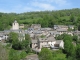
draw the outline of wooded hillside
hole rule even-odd
[[[44,27],[53,27],[54,24],[59,24],[57,25],[61,24],[68,25],[73,25],[78,26],[80,22],[80,9],[78,8],[74,8],[76,9],[67,9],[63,10],[51,11],[47,11],[33,12],[27,12],[18,14],[16,13],[4,13],[0,12],[0,30],[9,29],[10,29],[10,28],[12,24],[12,23],[15,19],[15,17],[17,21],[21,24],[24,23],[22,24],[31,25],[33,23],[41,24],[43,28]]]

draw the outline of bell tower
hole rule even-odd
[[[19,30],[19,23],[15,20],[12,24],[12,30]]]

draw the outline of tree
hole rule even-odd
[[[10,49],[9,54],[9,59],[7,60],[20,60],[20,56],[19,52],[13,49]]]
[[[60,40],[64,39],[65,35],[66,36],[68,35],[64,33],[65,34],[63,34],[56,36],[56,40]]]
[[[52,51],[53,56],[53,60],[66,60],[66,54],[63,53],[61,49],[59,50]]]
[[[3,27],[3,25],[0,21],[0,31],[4,30]]]
[[[76,55],[77,60],[80,60],[80,44],[77,44]]]
[[[29,34],[26,34],[25,37],[25,43],[26,41],[25,46],[27,50],[27,52],[31,52],[31,48],[30,47],[31,43],[31,39]]]
[[[74,22],[75,19],[73,15],[70,16],[70,21],[73,22]]]
[[[74,40],[77,44],[78,38],[78,36],[77,35],[73,35],[73,42]]]
[[[20,41],[18,39],[18,34],[13,32],[12,31],[9,35],[8,43],[9,41],[12,45],[12,48],[17,50],[21,50],[22,49],[21,46]]]
[[[80,31],[80,23],[78,26],[78,30]]]
[[[65,52],[67,55],[67,57],[71,56],[74,57],[75,53],[75,48],[73,44],[72,43],[72,37],[70,35],[66,35],[64,38],[64,48]]]
[[[30,43],[31,41],[31,39],[29,34],[25,34],[25,40],[29,40]]]
[[[8,60],[8,54],[9,56],[8,51],[4,46],[3,46],[0,44],[0,60]]]
[[[9,36],[8,42],[12,43],[16,43],[14,42],[18,41],[18,34],[13,32],[11,32],[10,31]]]
[[[31,41],[30,35],[29,34],[25,34],[25,40],[23,41],[25,45],[25,47],[30,47]]]
[[[25,36],[25,41],[24,39],[21,43],[21,48],[26,50],[26,51],[28,54],[31,50],[30,46],[31,42],[31,39],[29,35],[27,33]]]
[[[20,56],[21,59],[25,58],[27,54],[26,53],[25,51],[21,51]]]
[[[63,36],[61,35],[57,36],[56,35],[56,40],[62,40],[63,38]]]
[[[40,53],[39,54],[39,60],[53,60],[52,52],[50,50],[46,48],[42,48]]]
[[[16,50],[21,50],[22,48],[20,42],[21,41],[14,41],[16,42],[12,43],[12,48]]]

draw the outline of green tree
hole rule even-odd
[[[50,50],[46,48],[42,48],[40,53],[39,54],[39,60],[53,60],[52,52]]]
[[[8,42],[12,43],[16,43],[14,42],[18,41],[18,34],[13,32],[11,32],[10,31],[9,36]]]
[[[80,31],[80,23],[78,26],[78,30]]]
[[[21,51],[20,56],[21,59],[25,58],[27,54],[26,53],[25,51]]]
[[[31,48],[30,47],[31,43],[31,39],[29,35],[27,33],[25,36],[25,41],[24,39],[21,43],[21,48],[26,50],[27,53],[31,52]]]
[[[19,40],[18,39],[18,34],[13,32],[12,31],[9,35],[8,43],[9,41],[12,45],[12,48],[17,50],[21,50],[22,48],[21,49],[21,44]]]
[[[57,36],[56,35],[56,40],[62,40],[63,38],[63,36],[61,35]]]
[[[73,44],[72,43],[72,37],[70,35],[66,35],[64,38],[64,49],[67,55],[67,57],[70,56],[74,57],[75,53],[75,48]]]
[[[16,50],[21,50],[22,48],[20,43],[21,42],[17,40],[17,42],[16,40],[13,44],[12,42],[12,48]]]
[[[0,21],[0,31],[4,30],[3,27],[3,25]]]
[[[10,49],[9,54],[9,59],[7,60],[20,60],[20,56],[19,52],[13,49]]]
[[[78,38],[78,36],[77,35],[73,35],[73,42],[74,40],[77,44]]]
[[[8,60],[8,54],[9,56],[8,52],[8,48],[7,50],[5,47],[0,44],[0,60]]]
[[[52,51],[53,56],[53,60],[66,60],[66,54],[63,53],[62,50],[54,50],[56,51]]]
[[[30,43],[31,41],[31,39],[29,34],[25,34],[25,40],[29,40]]]
[[[80,60],[80,44],[77,44],[76,55],[76,59],[79,60]]]

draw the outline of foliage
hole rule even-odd
[[[64,38],[62,37],[64,36],[60,35],[55,37],[57,41],[58,40],[62,40]]]
[[[80,23],[78,26],[78,30],[80,31]]]
[[[13,49],[10,49],[9,54],[9,60],[20,60],[20,57],[19,52]]]
[[[5,47],[0,44],[0,60],[8,60],[8,51]]]
[[[26,34],[25,36],[25,40],[22,42],[24,46],[24,47],[26,50],[26,52],[31,52],[31,46],[30,48],[31,43],[31,39],[29,34]]]
[[[55,37],[57,41],[58,40],[63,40],[64,38],[67,34],[64,33],[64,34],[59,35]]]
[[[50,50],[46,48],[42,48],[40,53],[39,54],[39,60],[53,60],[53,58],[52,54]]]
[[[16,50],[21,50],[21,48],[22,50],[21,45],[19,41],[16,41],[16,42],[12,44],[12,48]]]
[[[45,38],[45,35],[42,35],[39,37],[44,38]]]
[[[80,44],[77,44],[76,55],[77,60],[80,60]]]
[[[9,36],[8,42],[12,43],[16,43],[14,42],[18,41],[18,34],[13,32],[11,32],[10,31]]]
[[[25,51],[21,51],[20,56],[21,59],[25,58],[27,54],[26,53]]]
[[[57,54],[56,55],[53,59],[54,60],[66,60],[66,55],[62,53],[60,55],[59,53]]]
[[[53,56],[53,60],[66,60],[66,54],[63,53],[62,50],[55,50],[57,51],[52,51]]]
[[[19,41],[18,38],[18,34],[13,32],[12,31],[9,35],[9,39],[8,42],[12,43],[12,48],[16,50],[22,50],[23,49],[27,51],[25,52],[30,52],[31,50],[30,49],[31,39],[29,35],[27,33],[25,36],[25,40]]]
[[[10,42],[12,44],[12,48],[16,49],[17,50],[21,49],[21,45],[19,40],[18,39],[18,34],[13,32],[10,32],[8,42]]]
[[[25,40],[29,40],[30,44],[31,43],[31,39],[29,34],[25,34]]]
[[[13,13],[0,13],[0,22],[1,20],[0,25],[0,30],[9,29],[10,29],[10,25],[11,26],[13,21],[14,21],[15,18],[17,18],[17,21],[21,24],[25,24],[30,25],[34,23],[37,24],[41,24],[42,27],[53,27],[54,24],[58,24],[61,25],[59,24],[64,25],[73,25],[78,26],[80,22],[80,9],[78,8],[74,8],[76,9],[68,9],[64,10],[52,11],[47,11],[33,12],[27,12],[19,14]]]
[[[15,18],[17,18],[17,20],[20,24],[24,24],[29,26],[34,23],[37,24],[41,24],[42,27],[52,27],[52,29],[54,24],[59,25],[74,25],[76,26],[74,30],[77,30],[77,28],[80,32],[80,9],[78,8],[75,9],[68,9],[64,10],[52,11],[48,11],[32,12],[27,12],[19,14],[13,13],[0,13],[0,22],[1,20],[0,25],[0,31],[7,30],[5,29],[10,29],[11,26],[13,21],[14,21]],[[61,35],[55,38],[58,39],[63,39],[64,41],[64,51],[63,53],[67,54],[67,56],[68,60],[73,60],[75,57],[76,55],[76,59],[79,60],[80,60],[80,55],[79,50],[80,52],[80,47],[78,44],[75,48],[74,45],[73,46],[72,42],[75,41],[77,42],[77,36],[69,36],[65,34]],[[9,36],[9,40],[8,42],[13,44],[11,45],[14,49],[19,50],[20,48],[20,50],[24,49],[26,52],[30,52],[31,49],[30,48],[31,40],[29,36],[30,35],[26,35],[26,37],[24,41],[20,42],[18,39],[18,35],[15,33],[11,32]],[[13,50],[10,50],[9,54],[13,53],[12,54],[11,56],[16,57],[14,60],[18,59],[16,60],[20,59],[20,55],[19,57],[17,53],[16,55],[17,52]],[[0,50],[1,53],[4,51],[3,58],[4,56],[4,60],[7,60],[7,58],[6,54],[9,55],[7,54],[9,53],[4,53],[8,51],[4,48],[0,46],[1,49]],[[61,59],[59,56],[62,56],[65,57],[65,55],[61,53],[61,55],[60,54],[56,55],[57,58],[54,59],[59,60]],[[48,55],[48,54],[47,52],[43,52],[45,53],[41,56],[44,57]],[[45,50],[46,49],[41,49],[43,50],[39,53],[42,54],[41,52]],[[52,54],[49,52],[51,56],[52,58]],[[21,53],[22,55],[24,54],[25,56],[25,53]],[[13,59],[12,57],[9,59]],[[66,59],[64,58],[62,59],[64,60]],[[2,60],[1,58],[0,59]],[[0,56],[1,57],[1,55]]]
[[[73,43],[72,42],[72,37],[70,35],[66,35],[64,38],[64,50],[67,55],[68,58],[70,56],[74,58],[76,53],[75,47]]]
[[[25,51],[19,51],[12,49],[10,49],[9,54],[9,55],[8,59],[11,60],[19,60],[25,58],[27,54],[26,53]]]
[[[73,35],[72,39],[73,37],[73,42],[74,40],[77,44],[78,40],[78,36],[77,35]]]

